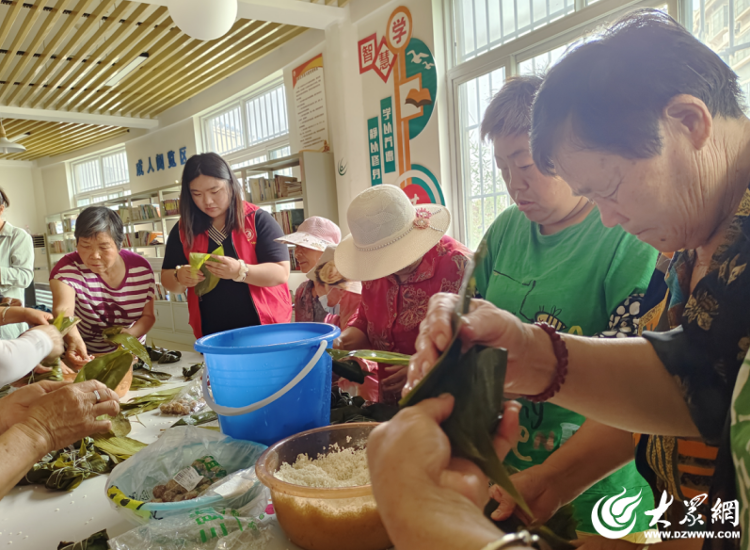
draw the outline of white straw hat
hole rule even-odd
[[[368,281],[388,276],[405,268],[419,259],[438,243],[447,230],[450,223],[450,214],[445,207],[432,204],[420,204],[417,209],[400,188],[389,184],[382,184],[367,189],[354,198],[347,211],[347,219],[351,234],[342,240],[335,252],[335,264],[339,272],[349,280]]]
[[[337,245],[329,245],[321,256],[316,265],[306,274],[307,278],[315,282],[342,289],[357,294],[361,294],[362,283],[358,281],[351,281],[342,276],[336,267],[334,259],[334,255]]]

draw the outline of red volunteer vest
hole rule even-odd
[[[291,321],[292,308],[290,294],[287,283],[271,287],[260,287],[252,285],[247,285],[262,324],[287,323]],[[255,214],[259,207],[243,201],[245,215],[244,232],[235,229],[231,235],[233,245],[238,256],[248,265],[258,265],[256,252],[257,234],[255,222]],[[189,323],[193,329],[196,338],[202,337],[202,325],[199,304],[199,299],[191,287],[188,294]],[[208,249],[209,238],[208,231],[195,236],[192,248],[188,249],[183,231],[180,226],[180,236],[186,259],[193,252],[206,253]]]

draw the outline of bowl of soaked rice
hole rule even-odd
[[[380,518],[372,491],[366,457],[366,441],[377,423],[351,423],[324,427],[296,434],[269,447],[261,456],[256,465],[256,473],[261,482],[269,488],[279,523],[291,541],[306,550],[384,550],[392,546]]]

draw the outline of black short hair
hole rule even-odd
[[[650,158],[660,153],[662,145],[659,125],[665,108],[673,97],[684,93],[701,99],[714,117],[739,118],[743,116],[742,97],[737,76],[721,58],[668,15],[658,10],[645,9],[633,12],[620,19],[600,35],[571,50],[550,69],[535,99],[532,117],[531,146],[535,164],[545,174],[554,174],[553,157],[563,128],[569,120],[575,140],[583,147],[609,152],[628,158]]]
[[[528,134],[531,128],[531,114],[533,101],[536,93],[543,82],[543,77],[536,75],[510,77],[492,99],[485,112],[481,124],[480,135],[483,140],[488,138],[492,140],[499,137]]]
[[[100,206],[90,206],[83,210],[77,217],[76,222],[74,235],[77,243],[80,238],[92,238],[101,233],[105,233],[111,236],[118,249],[120,249],[124,240],[124,231],[122,221],[118,214],[108,207]]]

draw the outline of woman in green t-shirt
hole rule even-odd
[[[593,203],[574,195],[563,179],[542,175],[532,160],[528,137],[533,99],[543,79],[537,76],[525,76],[509,79],[487,107],[481,128],[482,137],[493,141],[495,160],[515,205],[502,212],[484,236],[489,252],[476,269],[477,291],[487,300],[527,323],[546,322],[561,332],[590,336],[620,337],[635,334],[640,302],[638,295],[645,292],[657,258],[658,251],[617,227],[605,228]],[[596,533],[591,514],[598,500],[625,492],[627,496],[642,498],[633,516],[638,518],[628,538],[642,543],[641,532],[649,528],[645,512],[655,507],[651,488],[635,469],[633,434],[587,420],[578,414],[550,403],[532,403],[521,399],[521,439],[506,457],[506,463],[522,471],[514,476],[514,482],[540,520],[547,520],[561,505],[573,501],[580,534]],[[496,487],[490,492],[501,504],[492,519],[502,519],[512,512],[513,503]]]

